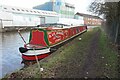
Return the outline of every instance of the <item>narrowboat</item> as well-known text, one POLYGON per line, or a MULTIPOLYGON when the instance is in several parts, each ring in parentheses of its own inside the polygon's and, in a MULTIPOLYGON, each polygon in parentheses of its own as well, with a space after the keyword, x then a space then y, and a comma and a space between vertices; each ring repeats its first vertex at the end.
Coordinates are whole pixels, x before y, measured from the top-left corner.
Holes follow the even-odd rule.
POLYGON ((24 44, 24 47, 20 47, 19 50, 22 55, 22 59, 25 61, 35 61, 36 59, 40 60, 50 55, 51 53, 52 46, 53 47, 60 45, 62 43, 63 43, 68 40, 75 37, 76 36, 86 31, 87 31, 87 26, 78 26, 72 27, 67 25, 59 24, 50 24, 52 25, 48 24, 50 25, 41 25, 38 27, 34 28, 30 30, 29 42, 24 44))

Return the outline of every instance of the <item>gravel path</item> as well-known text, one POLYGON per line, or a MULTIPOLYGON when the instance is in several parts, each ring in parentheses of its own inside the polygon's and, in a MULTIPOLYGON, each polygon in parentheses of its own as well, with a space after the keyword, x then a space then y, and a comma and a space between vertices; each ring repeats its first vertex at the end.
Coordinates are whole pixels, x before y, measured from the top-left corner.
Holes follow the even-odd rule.
POLYGON ((81 70, 80 71, 81 74, 80 77, 89 78, 95 78, 99 77, 98 71, 99 73, 101 71, 100 67, 97 63, 98 60, 101 60, 100 57, 101 59, 101 56, 98 50, 99 50, 98 47, 98 41, 100 32, 96 32, 94 36, 92 37, 89 45, 88 54, 86 58, 83 66, 81 70))

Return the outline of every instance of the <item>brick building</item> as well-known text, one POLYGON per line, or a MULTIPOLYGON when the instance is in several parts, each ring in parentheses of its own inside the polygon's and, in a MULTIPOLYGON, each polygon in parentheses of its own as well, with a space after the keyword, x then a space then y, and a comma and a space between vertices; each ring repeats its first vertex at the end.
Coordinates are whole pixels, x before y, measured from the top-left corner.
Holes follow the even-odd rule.
POLYGON ((93 26, 100 26, 101 25, 103 20, 100 18, 101 17, 91 15, 80 13, 77 12, 75 15, 75 19, 77 19, 81 20, 81 18, 84 22, 84 25, 93 26))

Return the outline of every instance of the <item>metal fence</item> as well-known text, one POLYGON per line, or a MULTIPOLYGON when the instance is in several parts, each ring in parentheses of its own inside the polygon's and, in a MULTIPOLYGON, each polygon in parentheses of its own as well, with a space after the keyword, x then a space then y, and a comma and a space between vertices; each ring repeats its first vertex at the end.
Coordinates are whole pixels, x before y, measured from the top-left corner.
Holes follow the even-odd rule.
POLYGON ((112 12, 115 14, 113 15, 109 16, 106 21, 106 23, 104 23, 104 29, 107 34, 109 39, 114 43, 118 45, 120 45, 120 10, 119 12, 120 6, 120 1, 118 4, 118 8, 117 8, 115 13, 114 9, 112 12), (111 21, 109 17, 111 17, 112 16, 111 21), (114 17, 113 18, 113 16, 114 16, 114 17))

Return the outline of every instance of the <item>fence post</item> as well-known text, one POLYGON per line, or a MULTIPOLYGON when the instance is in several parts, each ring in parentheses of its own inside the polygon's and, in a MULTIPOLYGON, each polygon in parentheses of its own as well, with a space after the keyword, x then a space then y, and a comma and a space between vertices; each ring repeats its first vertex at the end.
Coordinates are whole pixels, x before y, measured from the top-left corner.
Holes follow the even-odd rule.
POLYGON ((118 3, 118 36, 117 41, 119 48, 120 46, 120 10, 119 12, 120 8, 120 0, 118 3))
POLYGON ((119 54, 118 59, 118 78, 120 78, 119 74, 120 76, 120 53, 119 55, 120 51, 120 22, 119 24, 120 20, 120 11, 119 13, 120 5, 120 0, 118 3, 118 32, 117 39, 118 51, 118 56, 119 54))

